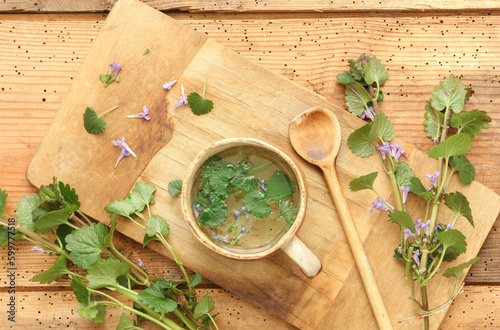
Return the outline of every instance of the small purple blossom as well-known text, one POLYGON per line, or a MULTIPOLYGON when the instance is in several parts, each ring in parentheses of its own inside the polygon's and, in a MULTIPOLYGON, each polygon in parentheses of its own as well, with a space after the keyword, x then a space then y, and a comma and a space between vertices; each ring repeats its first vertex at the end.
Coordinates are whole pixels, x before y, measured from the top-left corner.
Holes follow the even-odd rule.
POLYGON ((212 231, 211 233, 212 235, 212 239, 220 241, 220 242, 225 244, 229 243, 229 236, 227 232, 225 236, 218 235, 216 232, 212 231))
POLYGON ((135 157, 137 156, 135 154, 126 143, 125 140, 124 136, 122 139, 123 140, 112 141, 113 145, 117 146, 121 149, 121 153, 116 163, 115 162, 115 167, 116 169, 117 165, 122 158, 132 155, 135 157))
POLYGON ((403 230, 404 238, 404 242, 405 244, 407 240, 411 235, 411 237, 415 237, 415 234, 411 232, 411 230, 407 228, 403 230))
POLYGON ((420 261, 419 257, 420 253, 419 249, 415 249, 413 252, 412 257, 415 261, 418 267, 419 265, 420 267, 420 261))
POLYGON ((197 203, 193 203, 192 207, 195 218, 195 219, 199 219, 201 210, 201 205, 197 203))
POLYGON ((439 177, 440 173, 439 171, 435 171, 434 175, 427 174, 423 176, 426 177, 430 179, 430 185, 429 189, 426 190, 429 191, 434 188, 437 188, 437 178, 439 177))
POLYGON ((376 113, 373 107, 369 107, 369 108, 364 110, 364 111, 359 117, 362 119, 373 119, 375 117, 376 113))
POLYGON ((410 187, 406 187, 402 185, 400 187, 402 191, 403 204, 406 203, 407 198, 408 194, 411 190, 410 191, 410 187))
POLYGON ((451 229, 454 229, 454 227, 452 223, 448 223, 450 224, 447 224, 447 228, 444 230, 447 231, 451 229))
POLYGON ((249 220, 249 215, 247 210, 245 206, 244 205, 241 209, 241 211, 247 220, 249 220))
POLYGON ((150 119, 149 115, 148 117, 149 110, 146 106, 145 104, 143 107, 143 112, 135 115, 130 115, 126 117, 129 118, 139 118, 144 119, 149 121, 150 119))
POLYGON ((181 82, 181 94, 180 99, 175 105, 175 107, 178 107, 184 105, 188 105, 188 102, 185 95, 183 84, 181 82))
POLYGON ((264 179, 260 178, 257 179, 259 187, 264 191, 267 191, 267 187, 264 179))
POLYGON ((428 220, 426 221, 421 223, 421 227, 419 228, 423 229, 426 236, 429 236, 430 233, 429 228, 430 220, 428 220))
POLYGON ((113 63, 109 65, 110 69, 109 70, 109 74, 113 76, 113 77, 117 77, 118 74, 122 68, 122 66, 121 65, 116 63, 116 61, 113 62, 113 63))
POLYGON ((141 259, 137 259, 136 262, 140 267, 141 269, 145 270, 146 267, 145 266, 141 259))
POLYGON ((173 85, 178 81, 176 80, 169 82, 164 82, 163 87, 166 90, 170 90, 173 85))
POLYGON ((237 210, 234 210, 232 211, 235 219, 235 223, 237 227, 239 219, 239 218, 241 214, 241 212, 237 210))
POLYGON ((39 247, 35 246, 31 248, 30 251, 33 252, 45 253, 45 250, 39 247))
POLYGON ((420 219, 416 219, 418 220, 414 221, 415 230, 417 235, 420 235, 421 225, 422 220, 420 219))
POLYGON ((377 147, 381 154, 382 157, 385 161, 386 157, 386 153, 387 153, 391 156, 397 161, 399 160, 399 159, 402 155, 407 156, 406 152, 402 149, 402 145, 399 141, 395 146, 390 144, 386 141, 381 145, 381 146, 377 144, 377 147))
POLYGON ((393 208, 386 200, 385 197, 382 197, 383 201, 378 197, 371 203, 373 204, 373 208, 372 209, 369 213, 370 215, 375 210, 387 211, 389 210, 387 206, 387 205, 393 210, 394 210, 394 206, 393 208))

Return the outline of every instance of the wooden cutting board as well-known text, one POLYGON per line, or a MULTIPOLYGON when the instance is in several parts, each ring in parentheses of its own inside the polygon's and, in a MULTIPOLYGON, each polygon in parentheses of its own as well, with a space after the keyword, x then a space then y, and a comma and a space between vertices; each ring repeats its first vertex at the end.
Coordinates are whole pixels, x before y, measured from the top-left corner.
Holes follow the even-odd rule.
MULTIPOLYGON (((289 122, 297 115, 312 106, 324 106, 334 112, 341 124, 343 142, 337 162, 340 178, 394 328, 419 328, 422 320, 412 319, 413 307, 409 299, 409 283, 402 278, 403 267, 391 256, 399 240, 398 229, 386 221, 386 214, 379 212, 369 213, 374 196, 369 192, 350 193, 347 185, 351 179, 381 169, 376 158, 361 159, 351 153, 345 144, 348 134, 365 123, 327 101, 321 96, 248 61, 235 53, 137 0, 120 0, 111 12, 27 170, 27 179, 36 186, 50 182, 53 176, 75 187, 82 203, 81 210, 96 219, 108 224, 110 218, 103 208, 109 201, 124 198, 138 180, 150 182, 157 186, 156 201, 152 211, 163 216, 169 222, 171 229, 170 243, 174 246, 186 266, 214 282, 303 329, 360 328, 375 328, 376 324, 339 220, 320 171, 302 160, 294 153, 287 136, 289 122), (179 198, 170 196, 166 188, 171 180, 183 178, 188 165, 202 149, 212 142, 228 137, 250 137, 262 139, 285 150, 303 167, 309 186, 308 213, 298 235, 320 259, 323 265, 322 271, 313 279, 306 278, 295 264, 281 252, 265 260, 240 262, 224 258, 208 250, 195 239, 184 222, 179 198), (215 103, 212 113, 197 117, 186 107, 174 108, 173 104, 178 101, 182 82, 188 94, 194 91, 201 93, 205 76, 208 80, 206 97, 215 103), (99 113, 116 105, 121 107, 103 117, 109 123, 104 133, 97 135, 88 134, 83 128, 83 111, 90 105, 99 113), (98 76, 107 72, 109 64, 115 60, 122 65, 121 80, 104 87, 98 76), (138 156, 126 158, 114 167, 120 151, 110 142, 123 137, 138 156), (140 113, 144 104, 149 108, 151 120, 127 119, 126 115, 140 113), (177 79, 177 84, 168 92, 162 88, 163 82, 177 79), (145 48, 152 50, 143 56, 145 48)), ((456 178, 450 183, 449 192, 459 189, 469 198, 476 225, 475 230, 464 221, 459 224, 468 239, 468 251, 455 263, 460 263, 476 256, 500 211, 500 196, 477 182, 463 187, 456 178)), ((435 163, 422 152, 404 144, 410 164, 418 176, 434 172, 435 163)), ((453 281, 439 276, 431 285, 430 305, 438 305, 453 291, 453 281)), ((134 240, 142 241, 144 234, 128 221, 122 218, 117 229, 134 240)), ((376 189, 391 201, 389 184, 379 177, 376 189)), ((431 317, 431 328, 437 329, 446 313, 441 313, 431 317)), ((411 198, 409 205, 410 212, 421 205, 417 198, 411 198)), ((168 256, 168 251, 153 243, 152 248, 168 256)), ((451 213, 443 209, 440 216, 444 223, 451 213)))

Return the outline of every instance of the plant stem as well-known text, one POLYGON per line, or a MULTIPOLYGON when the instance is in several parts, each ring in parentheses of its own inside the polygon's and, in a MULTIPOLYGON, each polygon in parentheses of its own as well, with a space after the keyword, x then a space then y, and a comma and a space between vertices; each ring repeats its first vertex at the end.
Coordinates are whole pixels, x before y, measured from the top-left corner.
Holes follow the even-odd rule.
POLYGON ((207 76, 205 76, 204 80, 204 84, 203 93, 202 97, 205 98, 206 87, 207 81, 207 76))
POLYGON ((172 255, 174 259, 174 260, 181 270, 184 276, 189 287, 190 294, 194 294, 194 290, 193 287, 189 286, 190 282, 190 279, 177 253, 166 240, 162 234, 156 233, 155 236, 165 245, 172 255))
POLYGON ((73 221, 81 226, 80 228, 88 225, 85 223, 73 213, 74 214, 71 214, 69 218, 73 221))
POLYGON ((173 311, 173 312, 180 321, 186 325, 189 329, 194 330, 198 330, 199 327, 195 324, 193 324, 193 322, 177 308, 173 311))
MULTIPOLYGON (((422 286, 421 287, 422 305, 424 311, 427 311, 428 307, 428 303, 427 290, 426 285, 422 286)), ((428 316, 424 316, 424 329, 427 330, 429 329, 429 318, 428 316)))
POLYGON ((92 223, 88 217, 82 212, 79 210, 75 211, 84 218, 86 222, 90 225, 92 223))
MULTIPOLYGON (((119 302, 120 301, 114 300, 117 302, 110 302, 104 301, 98 302, 95 304, 100 305, 104 305, 109 306, 116 307, 129 311, 149 320, 157 324, 161 327, 165 329, 171 330, 176 329, 183 329, 174 323, 177 327, 173 327, 165 324, 147 314, 143 313, 138 310, 137 310, 119 302)), ((100 294, 105 296, 109 298, 113 298, 111 297, 106 295, 101 292, 100 294)))
POLYGON ((98 115, 100 117, 118 108, 120 106, 116 106, 98 115))
POLYGON ((379 88, 377 88, 377 94, 374 96, 375 93, 372 85, 368 85, 370 92, 370 93, 372 97, 372 101, 375 112, 379 112, 379 108, 377 100, 378 96, 378 92, 379 88))
POLYGON ((133 267, 131 271, 135 277, 139 280, 139 284, 149 286, 149 277, 138 265, 127 258, 116 249, 112 243, 111 243, 109 248, 113 255, 118 259, 128 264, 133 267))
POLYGON ((274 165, 272 162, 267 162, 269 163, 264 163, 258 166, 253 168, 248 171, 249 175, 255 175, 261 172, 274 165), (249 173, 252 171, 256 171, 254 170, 258 170, 258 171, 254 173, 249 173))
POLYGON ((129 219, 133 222, 140 227, 144 229, 145 229, 147 228, 143 225, 139 223, 134 219, 132 217, 128 216, 128 220, 129 219))

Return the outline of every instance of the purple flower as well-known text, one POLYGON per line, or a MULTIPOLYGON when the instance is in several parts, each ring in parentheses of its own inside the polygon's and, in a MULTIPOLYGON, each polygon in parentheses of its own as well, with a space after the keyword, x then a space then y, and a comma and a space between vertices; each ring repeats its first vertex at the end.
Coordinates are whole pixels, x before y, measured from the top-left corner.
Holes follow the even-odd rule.
POLYGON ((407 199, 408 194, 411 190, 410 191, 410 187, 406 187, 402 185, 400 187, 402 191, 403 195, 402 197, 403 199, 403 203, 405 203, 407 199))
POLYGON ((369 107, 369 108, 364 110, 364 111, 359 117, 362 119, 373 119, 375 117, 376 113, 373 107, 369 107))
POLYGON ((45 250, 39 247, 35 246, 31 248, 30 251, 33 252, 45 253, 45 250))
POLYGON ((411 237, 415 237, 415 234, 412 233, 410 229, 407 228, 403 230, 404 238, 404 242, 405 244, 407 240, 411 235, 411 237))
POLYGON ((137 156, 134 153, 125 142, 125 138, 123 136, 122 140, 112 141, 113 144, 121 149, 121 153, 116 163, 115 162, 115 167, 116 169, 117 165, 122 158, 132 155, 135 157, 137 156))
POLYGON ((385 197, 381 197, 383 198, 383 202, 378 196, 372 203, 373 204, 373 208, 372 209, 369 213, 370 215, 375 210, 387 211, 389 210, 387 206, 388 205, 393 211, 394 209, 394 207, 393 207, 386 201, 385 197))
POLYGON ((415 249, 413 252, 412 257, 415 261, 418 267, 419 265, 420 267, 420 261, 419 256, 420 252, 419 249, 415 249))
POLYGON ((145 270, 145 266, 141 259, 137 259, 136 262, 141 268, 141 269, 145 270))
POLYGON ((166 90, 170 90, 173 85, 178 81, 176 80, 169 82, 164 82, 163 87, 166 90))
POLYGON ((258 179, 257 177, 257 181, 259 186, 263 191, 267 191, 267 186, 265 180, 259 177, 258 179))
POLYGON ((399 160, 399 159, 402 155, 407 156, 409 156, 402 150, 402 146, 401 142, 398 142, 395 146, 390 144, 386 141, 380 146, 377 143, 377 147, 381 153, 383 159, 385 160, 386 158, 386 153, 387 153, 391 156, 397 161, 399 160))
POLYGON ((247 220, 249 220, 249 215, 247 210, 245 206, 244 205, 241 209, 241 211, 247 220))
POLYGON ((415 221, 414 222, 415 229, 417 234, 420 235, 421 226, 421 222, 422 220, 420 219, 418 219, 415 221))
POLYGON ((200 215, 200 211, 201 205, 197 203, 194 203, 192 206, 194 215, 196 220, 197 219, 198 219, 200 215))
POLYGON ((429 236, 430 233, 429 228, 430 220, 426 220, 428 221, 421 223, 421 224, 420 228, 423 229, 426 236, 429 236))
POLYGON ((143 112, 135 115, 130 115, 126 117, 129 118, 141 118, 149 121, 150 119, 149 115, 148 117, 149 110, 144 104, 143 108, 143 112))
POLYGON ((439 171, 435 171, 434 175, 427 174, 423 176, 426 177, 430 179, 430 185, 429 189, 426 190, 429 191, 434 188, 437 188, 437 179, 440 174, 440 172, 439 171))
POLYGON ((175 104, 175 108, 176 107, 184 105, 188 105, 188 102, 185 96, 184 88, 182 82, 181 84, 181 93, 180 100, 175 104))
POLYGON ((451 229, 454 229, 454 227, 452 223, 450 223, 446 226, 448 227, 444 230, 447 231, 451 229))
POLYGON ((237 210, 234 210, 232 211, 235 219, 235 224, 238 225, 239 218, 241 214, 241 212, 237 210))
POLYGON ((113 62, 113 63, 109 65, 110 69, 109 70, 109 74, 115 76, 113 77, 117 77, 117 76, 119 72, 122 68, 122 66, 121 65, 116 63, 116 61, 113 62))

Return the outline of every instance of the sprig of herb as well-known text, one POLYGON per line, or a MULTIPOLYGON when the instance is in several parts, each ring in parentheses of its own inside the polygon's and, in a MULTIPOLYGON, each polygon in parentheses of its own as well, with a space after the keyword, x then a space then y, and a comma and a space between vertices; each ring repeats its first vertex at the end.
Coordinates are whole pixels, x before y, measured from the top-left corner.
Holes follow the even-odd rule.
POLYGON ((422 302, 418 302, 416 298, 412 297, 415 306, 421 313, 424 318, 424 328, 429 329, 429 313, 447 305, 456 296, 460 273, 479 260, 479 257, 465 262, 458 266, 447 269, 443 276, 456 278, 455 289, 449 298, 441 306, 431 309, 428 304, 427 293, 428 282, 436 275, 444 262, 454 260, 466 251, 466 237, 455 227, 459 218, 465 217, 473 227, 474 222, 467 198, 460 192, 445 193, 453 174, 458 173, 461 181, 468 185, 474 178, 474 167, 464 155, 470 151, 473 137, 488 127, 491 119, 484 111, 472 110, 464 113, 465 105, 474 91, 466 88, 459 78, 451 75, 435 87, 430 100, 425 106, 424 130, 435 145, 426 155, 439 161, 435 173, 423 176, 431 180, 428 190, 401 157, 407 156, 400 143, 393 145, 389 143, 394 137, 394 129, 388 117, 378 110, 378 103, 384 98, 380 88, 388 78, 386 67, 376 58, 362 55, 357 61, 349 60, 350 71, 339 74, 336 80, 346 86, 346 105, 351 113, 372 121, 354 131, 348 138, 347 142, 350 149, 358 156, 367 157, 377 152, 392 188, 396 207, 391 206, 374 188, 374 183, 378 173, 374 172, 355 179, 350 182, 351 191, 372 190, 377 197, 374 202, 372 211, 381 210, 388 213, 389 219, 400 227, 401 238, 393 256, 405 264, 405 278, 409 278, 413 293, 414 281, 421 287, 422 302), (413 217, 406 210, 407 196, 410 191, 426 201, 426 207, 413 217), (445 224, 437 224, 439 209, 444 204, 456 215, 445 224), (452 136, 448 130, 450 126, 457 130, 452 136))
POLYGON ((201 96, 198 93, 194 92, 190 93, 187 97, 187 101, 193 113, 198 116, 210 112, 213 108, 213 102, 205 98, 206 87, 207 83, 207 79, 205 76, 204 83, 203 92, 201 96))
POLYGON ((121 71, 122 67, 122 66, 114 61, 113 63, 109 65, 109 72, 103 75, 99 75, 99 79, 103 82, 104 86, 106 87, 111 83, 115 81, 118 82, 120 81, 120 77, 119 72, 121 71))
MULTIPOLYGON (((71 285, 77 301, 81 304, 77 311, 79 315, 96 323, 104 323, 107 307, 116 307, 138 315, 133 324, 123 313, 117 329, 139 329, 139 321, 144 318, 165 329, 199 329, 209 327, 211 322, 217 329, 213 314, 213 300, 207 295, 197 301, 194 288, 202 282, 202 276, 197 273, 189 279, 177 253, 168 242, 169 228, 168 223, 160 216, 151 214, 150 206, 154 201, 155 187, 149 183, 139 182, 125 199, 112 202, 106 206, 106 211, 112 214, 111 224, 109 229, 101 223, 92 223, 79 211, 80 203, 75 190, 54 178, 53 183, 41 187, 40 192, 25 196, 18 205, 20 217, 15 226, 16 232, 15 239, 25 239, 36 245, 31 251, 58 256, 53 265, 48 269, 34 276, 32 280, 42 283, 51 283, 67 276, 72 280, 71 285), (181 269, 185 277, 185 281, 177 282, 167 281, 161 278, 153 279, 143 270, 144 266, 140 260, 134 262, 128 259, 115 248, 113 241, 118 214, 128 218, 145 231, 145 245, 155 239, 166 246, 181 269), (81 268, 78 273, 70 271, 67 265, 68 261, 81 268), (55 237, 56 242, 42 235, 49 232, 55 237), (119 295, 109 296, 108 290, 114 291, 119 295), (133 308, 127 304, 130 300, 134 303, 133 308), (173 314, 177 321, 169 318, 173 314), (138 289, 135 285, 139 285, 143 288, 138 289)), ((3 246, 7 241, 7 228, 11 224, 0 220, 0 242, 3 246)), ((0 189, 0 217, 7 217, 4 211, 7 193, 0 189)))
POLYGON ((88 133, 97 134, 102 133, 105 129, 107 125, 105 121, 101 117, 106 114, 118 108, 120 106, 116 106, 98 115, 92 107, 87 107, 85 111, 83 116, 84 122, 84 127, 88 133))

